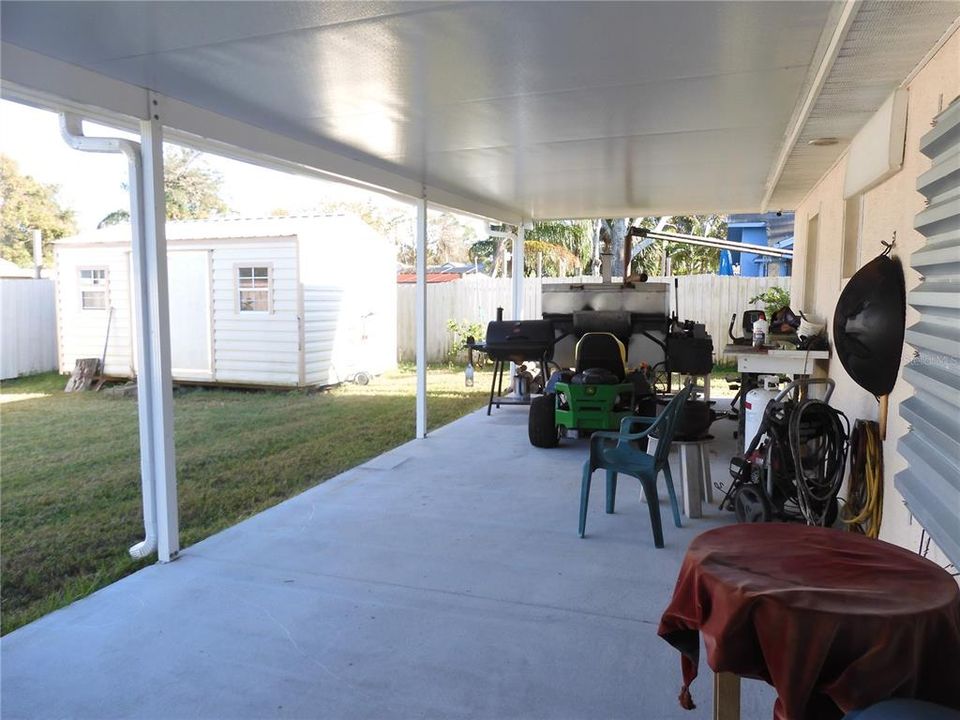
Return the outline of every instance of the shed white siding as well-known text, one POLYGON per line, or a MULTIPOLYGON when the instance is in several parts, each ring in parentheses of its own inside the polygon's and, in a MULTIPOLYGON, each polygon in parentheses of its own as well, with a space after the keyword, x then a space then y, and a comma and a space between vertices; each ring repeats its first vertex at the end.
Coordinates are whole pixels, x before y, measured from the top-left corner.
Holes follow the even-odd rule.
MULTIPOLYGON (((331 384, 347 380, 361 370, 375 375, 396 365, 395 249, 357 217, 336 217, 176 222, 167 224, 169 286, 170 290, 172 371, 175 380, 240 384, 288 386, 331 384), (268 308, 256 311, 240 310, 238 268, 269 268, 268 308)), ((106 268, 109 306, 114 307, 106 369, 109 375, 134 376, 136 367, 133 350, 129 226, 116 226, 60 242, 56 247, 60 362, 62 372, 71 370, 77 357, 101 357, 109 310, 82 310, 78 280, 81 268, 106 268)))
POLYGON ((330 384, 347 380, 360 371, 376 375, 396 366, 396 272, 395 249, 360 219, 343 216, 325 226, 323 234, 305 233, 300 236, 301 279, 303 286, 305 380, 307 384, 330 384))
POLYGON ((130 289, 131 277, 131 261, 129 249, 121 246, 112 246, 92 248, 58 245, 55 249, 59 361, 60 372, 71 372, 78 358, 101 358, 107 342, 105 369, 106 374, 131 377, 134 373, 133 333, 130 289), (107 272, 106 286, 107 298, 105 309, 83 309, 81 303, 80 270, 105 268, 107 272))
POLYGON ((299 385, 298 267, 295 238, 262 238, 254 240, 218 243, 212 253, 213 341, 216 380, 225 383, 247 383, 269 385, 299 385), (237 268, 242 266, 266 266, 270 268, 271 282, 271 310, 267 312, 240 312, 236 280, 237 268))

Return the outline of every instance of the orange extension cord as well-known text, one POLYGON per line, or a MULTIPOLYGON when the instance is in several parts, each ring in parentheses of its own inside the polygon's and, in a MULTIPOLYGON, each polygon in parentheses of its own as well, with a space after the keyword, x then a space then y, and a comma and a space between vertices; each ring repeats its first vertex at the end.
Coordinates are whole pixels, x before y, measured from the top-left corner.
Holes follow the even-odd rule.
POLYGON ((857 420, 851 433, 850 475, 847 501, 843 510, 843 520, 850 531, 862 533, 872 538, 878 538, 882 518, 883 494, 883 458, 879 424, 873 421, 857 420))

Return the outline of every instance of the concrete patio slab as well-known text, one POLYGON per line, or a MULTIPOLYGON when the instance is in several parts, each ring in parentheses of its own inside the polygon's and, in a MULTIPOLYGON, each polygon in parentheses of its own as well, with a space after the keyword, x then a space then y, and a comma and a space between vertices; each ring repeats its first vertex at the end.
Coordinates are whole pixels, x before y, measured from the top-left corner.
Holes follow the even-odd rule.
MULTIPOLYGON (((6 718, 570 718, 711 718, 712 675, 704 662, 693 692, 699 709, 687 713, 676 704, 680 678, 679 655, 655 635, 660 613, 669 601, 683 552, 694 535, 733 519, 705 504, 704 517, 674 528, 665 498, 661 498, 666 548, 654 549, 646 507, 638 501, 638 485, 622 479, 616 515, 603 513, 602 475, 595 481, 585 540, 576 536, 580 473, 587 442, 570 440, 555 450, 538 450, 527 444, 525 407, 504 407, 487 418, 482 410, 371 461, 191 547, 173 564, 149 567, 2 639, 2 715, 6 718)), ((773 690, 760 683, 745 682, 742 718, 770 718, 773 690)), ((714 424, 713 478, 723 481, 732 447, 733 422, 714 424)))

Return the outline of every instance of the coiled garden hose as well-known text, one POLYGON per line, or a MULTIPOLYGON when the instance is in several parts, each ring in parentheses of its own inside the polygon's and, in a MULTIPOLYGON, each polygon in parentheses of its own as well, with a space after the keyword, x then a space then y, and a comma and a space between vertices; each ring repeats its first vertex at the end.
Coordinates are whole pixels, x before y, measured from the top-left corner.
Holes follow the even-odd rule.
POLYGON ((827 517, 842 483, 846 465, 849 424, 845 415, 821 400, 807 399, 800 402, 790 416, 788 427, 788 441, 794 464, 796 479, 797 499, 800 511, 808 525, 827 525, 827 517))
POLYGON ((851 437, 851 471, 848 486, 848 498, 843 511, 842 519, 851 531, 861 533, 873 538, 878 538, 882 518, 883 504, 883 454, 879 423, 872 421, 856 420, 851 437))

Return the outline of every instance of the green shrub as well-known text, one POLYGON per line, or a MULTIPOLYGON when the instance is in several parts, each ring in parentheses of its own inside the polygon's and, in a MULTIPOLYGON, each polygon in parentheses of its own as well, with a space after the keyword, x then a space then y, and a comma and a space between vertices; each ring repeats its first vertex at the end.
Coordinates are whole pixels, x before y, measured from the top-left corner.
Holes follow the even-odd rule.
POLYGON ((790 302, 790 292, 787 290, 778 286, 774 286, 759 294, 749 299, 749 303, 763 302, 767 320, 772 320, 774 313, 785 307, 789 306, 790 302))
MULTIPOLYGON (((482 342, 485 336, 485 328, 481 323, 465 321, 459 322, 450 318, 447 322, 448 330, 452 333, 453 339, 448 356, 449 363, 461 364, 466 362, 466 348, 467 338, 472 336, 476 342, 482 342)), ((474 362, 475 366, 482 366, 485 362, 486 356, 482 353, 474 353, 474 362)))

